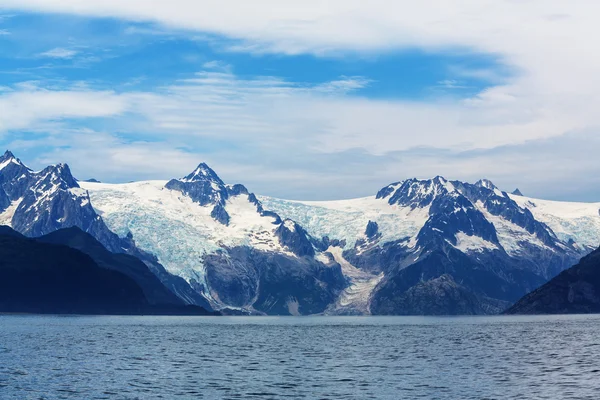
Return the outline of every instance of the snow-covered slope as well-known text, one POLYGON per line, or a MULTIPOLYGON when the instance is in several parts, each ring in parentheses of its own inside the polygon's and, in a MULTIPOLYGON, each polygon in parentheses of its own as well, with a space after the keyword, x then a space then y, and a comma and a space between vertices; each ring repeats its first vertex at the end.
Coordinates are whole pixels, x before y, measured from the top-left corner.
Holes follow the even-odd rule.
POLYGON ((413 209, 407 206, 391 205, 384 199, 378 199, 374 196, 356 199, 335 201, 295 201, 285 200, 264 196, 258 197, 266 209, 272 210, 287 218, 293 219, 301 225, 312 235, 319 238, 327 236, 332 239, 345 240, 345 248, 352 248, 358 240, 365 237, 365 230, 369 221, 374 221, 378 224, 382 242, 396 241, 403 238, 416 236, 429 217, 429 207, 413 209))
POLYGON ((207 165, 201 164, 194 172, 181 180, 141 182, 117 185, 85 182, 80 184, 90 193, 91 201, 110 229, 122 236, 132 234, 138 247, 156 256, 161 264, 170 272, 185 279, 217 309, 241 309, 252 312, 279 313, 283 310, 292 313, 307 313, 322 312, 330 303, 345 284, 339 265, 330 261, 322 252, 315 250, 303 228, 290 219, 283 220, 276 214, 265 210, 258 200, 241 185, 225 185, 207 165), (290 292, 280 291, 287 285, 294 285, 290 292), (289 282, 302 278, 302 282, 289 282))
POLYGON ((188 279, 195 279, 204 284, 205 271, 203 261, 204 256, 214 253, 225 248, 240 246, 249 246, 260 250, 280 252, 290 256, 295 256, 289 249, 283 247, 275 234, 275 217, 259 215, 256 205, 250 202, 248 194, 241 194, 227 199, 225 207, 231 219, 228 225, 221 224, 211 216, 213 205, 200 205, 187 196, 179 192, 165 188, 166 181, 148 181, 125 184, 112 184, 81 182, 81 186, 89 192, 94 207, 112 230, 121 236, 131 232, 139 247, 156 255, 163 265, 171 272, 188 279))
MULTIPOLYGON (((413 182, 407 191, 410 197, 403 202, 390 197, 401 188, 403 182, 390 185, 390 193, 384 196, 386 188, 377 196, 337 201, 295 201, 259 196, 263 205, 284 217, 296 220, 312 235, 318 237, 326 236, 345 241, 345 248, 353 248, 357 241, 365 238, 365 229, 370 220, 376 222, 379 228, 380 237, 379 242, 384 243, 410 238, 409 244, 415 245, 417 236, 432 214, 439 214, 438 210, 430 212, 435 198, 452 197, 459 193, 458 184, 443 180, 438 186, 446 193, 436 192, 437 188, 428 181, 416 181, 420 188, 413 182)), ((499 244, 473 234, 467 234, 458 228, 452 245, 463 252, 474 252, 484 250, 502 249, 511 255, 518 255, 531 245, 548 250, 549 246, 529 225, 520 218, 512 219, 492 209, 490 204, 507 208, 513 207, 516 214, 524 214, 525 209, 530 210, 537 221, 547 224, 552 229, 547 231, 549 236, 554 236, 553 230, 561 241, 568 242, 570 238, 583 249, 595 247, 600 239, 600 204, 565 203, 535 200, 507 194, 499 190, 488 180, 482 180, 460 193, 465 193, 477 187, 491 198, 482 200, 475 196, 468 204, 494 226, 499 244)), ((443 230, 434 226, 433 230, 443 230)), ((540 225, 538 229, 545 229, 540 225)))
POLYGON ((548 225, 556 234, 560 238, 565 241, 573 240, 579 245, 592 249, 596 249, 600 244, 600 203, 586 203, 570 202, 552 201, 530 198, 511 194, 511 198, 521 206, 530 210, 536 219, 548 225))

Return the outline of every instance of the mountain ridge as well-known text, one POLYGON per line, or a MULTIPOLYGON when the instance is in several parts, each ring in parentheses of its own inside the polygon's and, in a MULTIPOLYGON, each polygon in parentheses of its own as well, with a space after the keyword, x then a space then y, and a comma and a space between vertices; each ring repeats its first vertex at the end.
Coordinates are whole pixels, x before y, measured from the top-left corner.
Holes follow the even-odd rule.
POLYGON ((55 230, 68 224, 86 227, 85 215, 92 215, 100 229, 87 231, 113 252, 130 254, 140 258, 169 290, 185 302, 234 312, 266 314, 373 313, 497 313, 526 293, 549 280, 589 251, 600 234, 600 215, 581 212, 585 228, 555 210, 557 206, 501 191, 491 181, 483 179, 473 184, 436 177, 432 179, 409 179, 386 186, 373 196, 360 199, 325 202, 290 201, 254 195, 242 184, 227 184, 204 162, 185 177, 166 181, 146 181, 121 184, 69 181, 70 171, 63 163, 49 169, 43 174, 33 172, 9 157, 7 167, 24 172, 28 181, 24 184, 0 168, 0 180, 11 204, 0 214, 0 221, 9 220, 26 235, 55 230), (36 230, 31 229, 49 207, 57 212, 36 230), (430 297, 441 292, 447 293, 445 303, 430 297), (33 223, 19 225, 14 216, 33 223), (415 306, 413 312, 406 308, 407 301, 415 306), (70 207, 55 207, 66 202, 70 207))

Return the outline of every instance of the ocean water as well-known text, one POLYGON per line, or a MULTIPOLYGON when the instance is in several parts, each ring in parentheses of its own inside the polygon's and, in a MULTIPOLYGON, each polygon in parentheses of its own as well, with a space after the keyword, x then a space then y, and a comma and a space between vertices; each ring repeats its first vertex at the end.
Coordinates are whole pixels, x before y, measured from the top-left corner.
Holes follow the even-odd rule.
POLYGON ((600 316, 496 317, 449 318, 378 317, 99 317, 0 316, 0 399, 236 399, 240 398, 281 399, 600 399, 600 316))

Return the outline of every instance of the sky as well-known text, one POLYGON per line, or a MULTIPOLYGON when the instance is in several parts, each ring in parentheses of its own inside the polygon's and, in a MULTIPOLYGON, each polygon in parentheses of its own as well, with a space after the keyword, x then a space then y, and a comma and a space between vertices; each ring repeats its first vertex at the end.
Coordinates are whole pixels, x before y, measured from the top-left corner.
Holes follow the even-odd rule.
POLYGON ((68 162, 77 178, 116 182, 187 176, 200 162, 207 162, 227 183, 242 183, 255 193, 289 199, 322 200, 370 196, 389 183, 413 177, 426 178, 438 176, 472 182, 485 177, 507 192, 518 187, 527 196, 559 200, 600 202, 600 53, 598 49, 600 2, 588 0, 429 0, 418 1, 360 0, 249 1, 141 0, 0 0, 0 146, 9 149, 35 170, 57 162, 68 162))

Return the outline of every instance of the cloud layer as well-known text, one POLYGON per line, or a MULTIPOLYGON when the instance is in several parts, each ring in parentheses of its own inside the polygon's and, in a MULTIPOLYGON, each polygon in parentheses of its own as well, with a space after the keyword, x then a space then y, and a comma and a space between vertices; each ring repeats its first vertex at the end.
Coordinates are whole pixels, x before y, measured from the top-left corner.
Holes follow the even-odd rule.
MULTIPOLYGON (((447 89, 458 87, 462 76, 480 76, 497 84, 469 98, 432 97, 418 101, 361 97, 356 91, 371 84, 368 76, 348 76, 315 85, 274 77, 236 77, 234 67, 218 61, 208 61, 196 75, 153 90, 120 92, 66 86, 55 88, 42 84, 19 86, 0 93, 0 130, 6 135, 20 129, 38 133, 32 139, 62 136, 76 140, 81 135, 107 137, 104 148, 123 149, 92 158, 83 144, 69 143, 43 160, 59 156, 78 160, 86 171, 101 173, 92 160, 110 157, 124 158, 130 148, 132 162, 115 162, 110 177, 184 173, 198 157, 212 161, 229 179, 249 181, 262 193, 293 197, 327 198, 366 195, 393 179, 443 174, 467 180, 487 176, 507 185, 519 185, 537 195, 558 198, 600 199, 600 191, 586 187, 600 171, 589 150, 598 137, 600 98, 600 55, 596 50, 600 4, 588 1, 531 0, 527 1, 474 0, 405 2, 344 0, 291 2, 269 1, 209 1, 173 0, 169 2, 98 0, 0 0, 0 6, 11 10, 75 14, 88 17, 109 17, 156 23, 165 29, 184 30, 190 36, 227 38, 223 51, 284 54, 309 54, 319 57, 343 57, 347 54, 371 55, 416 48, 429 52, 477 52, 495 55, 501 63, 515 72, 509 79, 498 79, 494 70, 454 70, 455 78, 438 83, 447 89), (181 161, 164 168, 142 161, 159 148, 181 161), (69 120, 101 119, 89 125, 93 132, 74 128, 69 120)), ((75 57, 65 47, 48 51, 56 57, 75 57)))

